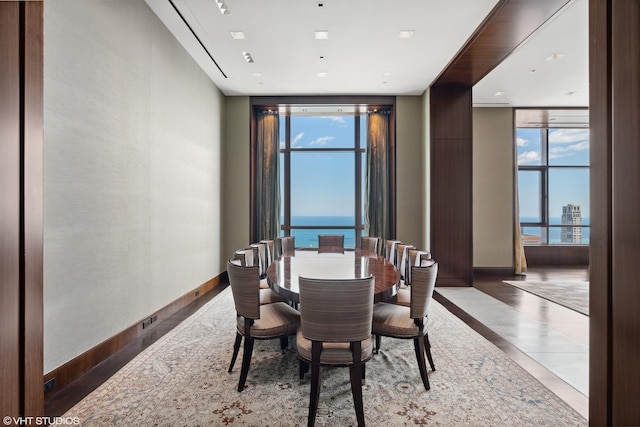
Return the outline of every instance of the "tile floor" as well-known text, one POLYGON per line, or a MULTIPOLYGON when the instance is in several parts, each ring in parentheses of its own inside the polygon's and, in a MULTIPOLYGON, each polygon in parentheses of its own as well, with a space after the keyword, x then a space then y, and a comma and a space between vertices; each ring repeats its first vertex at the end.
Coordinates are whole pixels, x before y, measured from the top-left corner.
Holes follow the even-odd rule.
MULTIPOLYGON (((437 300, 448 302, 451 310, 473 327, 501 348, 511 357, 582 414, 588 418, 589 326, 588 317, 584 315, 504 283, 500 279, 475 278, 473 288, 436 287, 437 300)), ((558 270, 555 274, 547 269, 527 273, 522 279, 537 280, 586 280, 586 270, 558 270)))

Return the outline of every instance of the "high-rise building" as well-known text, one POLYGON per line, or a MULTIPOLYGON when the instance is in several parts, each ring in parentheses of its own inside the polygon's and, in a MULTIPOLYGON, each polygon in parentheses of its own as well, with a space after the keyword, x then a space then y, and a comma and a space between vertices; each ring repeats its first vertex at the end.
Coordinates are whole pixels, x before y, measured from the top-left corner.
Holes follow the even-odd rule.
MULTIPOLYGON (((561 224, 581 225, 582 221, 580 205, 576 204, 570 204, 563 206, 562 220, 561 224)), ((582 226, 578 226, 574 227, 561 227, 561 243, 582 243, 582 226)))

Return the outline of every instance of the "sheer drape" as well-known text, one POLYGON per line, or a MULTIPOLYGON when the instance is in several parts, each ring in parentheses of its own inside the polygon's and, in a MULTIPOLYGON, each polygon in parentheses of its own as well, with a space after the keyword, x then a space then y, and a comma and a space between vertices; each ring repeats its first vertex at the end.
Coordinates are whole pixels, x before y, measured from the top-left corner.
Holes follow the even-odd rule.
POLYGON ((514 162, 515 166, 515 177, 514 181, 515 191, 515 199, 514 220, 515 218, 514 231, 514 250, 515 260, 514 264, 515 268, 515 274, 519 275, 527 273, 527 264, 525 255, 521 229, 519 210, 519 199, 518 176, 518 167, 517 154, 514 162))
POLYGON ((389 148, 390 143, 389 126, 389 112, 369 112, 367 123, 366 177, 365 182, 365 235, 375 236, 390 240, 392 231, 391 224, 390 182, 389 148))
POLYGON ((254 185, 255 191, 255 233, 254 240, 258 241, 266 239, 275 239, 279 236, 280 228, 280 194, 279 171, 279 116, 277 112, 269 111, 262 111, 257 114, 256 162, 255 181, 254 185))

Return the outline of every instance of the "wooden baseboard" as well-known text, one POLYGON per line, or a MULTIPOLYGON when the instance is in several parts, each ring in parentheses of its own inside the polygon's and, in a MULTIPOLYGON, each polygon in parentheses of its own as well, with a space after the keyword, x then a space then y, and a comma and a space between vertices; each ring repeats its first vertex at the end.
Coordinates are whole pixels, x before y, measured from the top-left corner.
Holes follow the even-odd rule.
POLYGON ((155 312, 147 316, 135 324, 99 344, 50 372, 44 375, 44 384, 55 379, 45 391, 45 397, 52 395, 103 361, 117 352, 137 338, 148 333, 164 320, 213 289, 221 283, 225 283, 226 277, 226 272, 213 278, 155 312), (154 320, 143 328, 143 324, 151 319, 154 320))
POLYGON ((479 276, 514 276, 514 267, 475 267, 473 270, 474 276, 478 275, 479 276))

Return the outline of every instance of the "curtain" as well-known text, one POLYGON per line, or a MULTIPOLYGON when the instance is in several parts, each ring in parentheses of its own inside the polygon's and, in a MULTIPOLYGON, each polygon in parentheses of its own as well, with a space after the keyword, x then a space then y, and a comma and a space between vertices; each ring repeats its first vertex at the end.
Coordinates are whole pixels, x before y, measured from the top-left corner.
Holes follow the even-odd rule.
POLYGON ((277 112, 271 111, 259 111, 257 115, 256 162, 255 181, 254 185, 255 191, 255 241, 276 239, 279 235, 280 229, 280 198, 279 165, 279 116, 277 112))
POLYGON ((517 150, 516 150, 514 162, 515 168, 515 177, 514 181, 515 191, 515 204, 514 215, 515 223, 514 227, 515 231, 514 236, 514 248, 515 260, 514 264, 515 268, 515 274, 520 275, 525 274, 527 270, 527 266, 521 230, 519 211, 519 199, 518 176, 518 171, 517 150))
POLYGON ((384 240, 392 239, 390 191, 390 186, 389 123, 389 111, 369 112, 367 123, 366 175, 365 180, 365 235, 380 237, 384 240))

